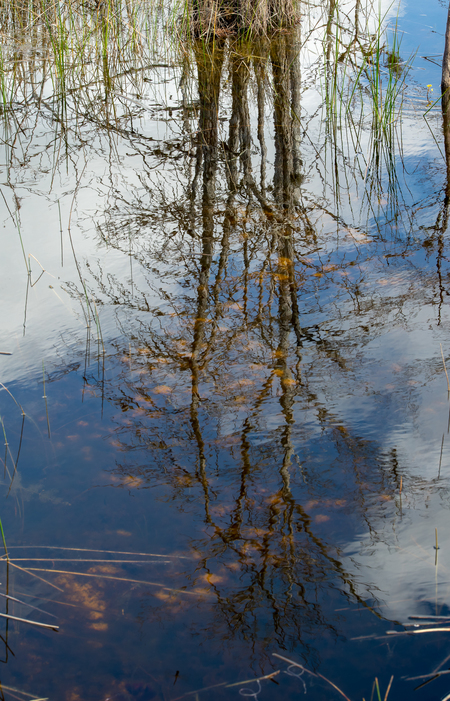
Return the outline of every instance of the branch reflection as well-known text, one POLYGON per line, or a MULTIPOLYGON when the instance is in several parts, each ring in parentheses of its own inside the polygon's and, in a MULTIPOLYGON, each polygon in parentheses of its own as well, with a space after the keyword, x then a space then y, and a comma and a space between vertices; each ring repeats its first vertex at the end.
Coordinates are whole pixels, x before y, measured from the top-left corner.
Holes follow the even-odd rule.
POLYGON ((398 487, 398 480, 376 445, 357 436, 336 413, 327 397, 327 377, 345 377, 347 366, 338 344, 301 320, 306 316, 304 249, 315 244, 315 233, 301 199, 302 167, 298 46, 291 35, 281 34, 271 42, 235 45, 227 55, 225 44, 200 45, 195 54, 199 101, 193 172, 185 194, 185 209, 177 208, 178 230, 162 236, 159 249, 149 254, 160 263, 160 304, 135 331, 132 355, 118 351, 127 366, 106 392, 122 407, 115 435, 124 458, 112 471, 123 487, 145 489, 158 482, 164 486, 167 499, 204 522, 205 536, 190 543, 197 565, 185 575, 193 590, 207 586, 216 597, 205 634, 225 639, 238 635, 262 652, 270 641, 282 647, 304 644, 305 655, 314 655, 309 638, 324 629, 338 635, 336 623, 326 618, 321 604, 327 592, 338 590, 363 606, 377 595, 369 583, 357 584, 342 564, 338 548, 355 513, 371 527, 371 493, 389 495, 398 487), (273 84, 274 152, 273 183, 266 183, 270 166, 262 126, 269 97, 269 78, 273 84), (249 102, 252 68, 256 77, 257 120, 256 137, 259 144, 259 182, 255 177, 253 128, 249 102), (221 137, 220 94, 225 79, 231 83, 231 113, 226 141, 221 137), (176 256, 177 283, 168 286, 164 279, 176 256), (315 374, 303 374, 314 358, 315 374))

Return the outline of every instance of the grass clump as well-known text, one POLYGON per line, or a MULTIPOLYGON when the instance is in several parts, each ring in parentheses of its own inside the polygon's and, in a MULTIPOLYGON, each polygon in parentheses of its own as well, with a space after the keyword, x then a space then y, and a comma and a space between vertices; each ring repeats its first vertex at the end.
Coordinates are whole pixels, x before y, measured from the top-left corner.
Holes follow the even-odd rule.
POLYGON ((234 34, 248 36, 254 36, 269 35, 278 30, 290 28, 298 24, 300 17, 299 6, 296 0, 188 0, 187 12, 183 19, 183 31, 197 37, 207 37, 214 36, 223 37, 234 34))

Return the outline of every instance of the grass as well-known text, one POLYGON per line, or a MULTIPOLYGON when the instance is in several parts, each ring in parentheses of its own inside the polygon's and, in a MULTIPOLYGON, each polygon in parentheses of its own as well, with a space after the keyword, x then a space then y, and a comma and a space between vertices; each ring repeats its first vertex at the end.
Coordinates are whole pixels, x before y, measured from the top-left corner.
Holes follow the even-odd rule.
MULTIPOLYGON (((256 35, 268 39, 276 31, 297 25, 299 18, 299 6, 292 0, 278 0, 271 4, 242 0, 239 12, 229 10, 231 5, 219 0, 179 2, 163 7, 152 0, 134 5, 124 0, 105 0, 65 3, 43 0, 23 6, 15 0, 0 6, 0 30, 4 39, 0 54, 0 105, 4 122, 18 123, 20 110, 29 111, 32 104, 44 111, 51 111, 56 132, 55 158, 60 152, 75 120, 82 118, 103 129, 117 129, 130 117, 132 96, 145 93, 143 79, 145 70, 163 55, 169 63, 178 61, 178 55, 191 53, 194 35, 202 38, 202 50, 207 54, 217 40, 235 34, 245 39, 256 35), (18 56, 16 46, 18 41, 27 46, 27 52, 18 56), (122 94, 127 101, 118 101, 122 94)), ((372 155, 369 168, 378 163, 381 150, 386 161, 395 146, 395 129, 400 117, 402 94, 407 71, 400 59, 400 42, 396 26, 388 47, 384 30, 385 17, 379 16, 375 32, 356 26, 353 33, 338 4, 332 2, 324 27, 324 100, 329 141, 336 142, 339 132, 351 130, 351 143, 357 148, 361 138, 361 130, 367 114, 372 115, 372 155)))
MULTIPOLYGON (((401 152, 401 118, 407 77, 415 55, 411 55, 405 62, 401 58, 401 36, 396 19, 392 27, 388 19, 388 10, 384 15, 374 12, 367 17, 365 27, 359 26, 360 18, 355 14, 354 25, 343 23, 340 14, 340 6, 331 4, 323 44, 323 78, 322 90, 325 115, 326 139, 329 146, 327 158, 332 166, 337 153, 344 154, 348 161, 357 153, 357 168, 369 188, 367 199, 369 206, 372 198, 387 189, 383 179, 388 179, 387 190, 394 202, 398 187, 396 169, 396 154, 401 152), (364 146, 367 133, 369 137, 368 146, 364 146)), ((348 169, 334 166, 330 170, 336 179, 333 183, 337 198, 340 186, 337 176, 338 171, 344 175, 348 187, 348 169)))

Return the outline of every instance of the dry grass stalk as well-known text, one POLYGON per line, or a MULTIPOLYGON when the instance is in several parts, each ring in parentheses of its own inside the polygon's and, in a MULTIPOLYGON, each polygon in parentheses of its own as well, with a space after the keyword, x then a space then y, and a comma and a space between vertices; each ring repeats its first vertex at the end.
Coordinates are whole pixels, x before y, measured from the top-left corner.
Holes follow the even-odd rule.
MULTIPOLYGON (((209 592, 201 591, 190 591, 177 589, 165 586, 165 584, 146 581, 101 574, 54 570, 53 569, 35 568, 29 568, 26 570, 22 570, 32 574, 36 571, 40 571, 45 572, 75 576, 91 577, 92 578, 105 579, 130 583, 143 584, 149 586, 156 586, 166 591, 173 593, 181 594, 190 596, 201 597, 207 596, 209 592)), ((45 582, 47 580, 41 580, 45 582)))
POLYGON ((292 27, 299 22, 299 13, 297 3, 293 0, 239 0, 239 2, 230 2, 230 0, 188 0, 188 23, 185 29, 194 36, 207 38, 214 36, 222 37, 232 34, 242 34, 248 36, 269 35, 278 30, 292 27))
POLYGON ((25 619, 7 614, 1 613, 0 611, 0 616, 9 620, 12 620, 43 628, 50 629, 55 631, 59 631, 59 626, 52 624, 46 624, 28 619, 25 619))

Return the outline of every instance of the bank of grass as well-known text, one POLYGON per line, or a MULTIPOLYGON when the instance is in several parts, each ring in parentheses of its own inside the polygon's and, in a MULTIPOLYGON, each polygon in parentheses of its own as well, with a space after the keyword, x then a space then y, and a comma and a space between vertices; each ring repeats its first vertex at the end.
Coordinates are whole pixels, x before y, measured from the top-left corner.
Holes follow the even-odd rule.
MULTIPOLYGON (((356 169, 370 191, 365 194, 369 204, 375 187, 379 192, 397 193, 396 155, 402 155, 401 119, 408 75, 414 58, 414 54, 403 60, 401 56, 401 35, 396 18, 393 22, 388 19, 390 8, 383 15, 378 7, 372 6, 372 15, 366 14, 365 25, 361 25, 356 10, 354 24, 343 25, 339 3, 331 4, 326 30, 323 40, 323 66, 321 86, 325 116, 324 123, 324 138, 329 146, 327 153, 328 159, 335 159, 337 153, 345 154, 347 161, 354 161, 356 169)), ((333 166, 330 171, 336 176, 333 185, 338 198, 340 185, 337 167, 333 166)), ((347 173, 345 169, 340 173, 345 180, 347 173)))
MULTIPOLYGON (((173 61, 183 53, 189 53, 193 43, 200 38, 207 52, 215 40, 230 37, 269 39, 275 33, 292 29, 300 23, 300 3, 295 0, 242 0, 238 3, 221 0, 175 0, 170 4, 155 0, 136 3, 131 0, 76 0, 70 3, 56 0, 0 0, 0 106, 4 111, 39 97, 42 84, 50 79, 53 85, 53 95, 58 99, 101 83, 109 93, 130 91, 130 84, 137 71, 151 67, 155 61, 173 61)), ((382 85, 382 62, 387 55, 384 49, 383 19, 379 18, 377 31, 372 35, 358 26, 359 20, 355 13, 354 27, 348 27, 344 32, 339 2, 332 2, 327 10, 324 4, 324 66, 325 82, 324 103, 328 113, 334 120, 342 118, 360 97, 360 86, 364 80, 366 87, 365 101, 371 101, 375 130, 386 130, 392 122, 404 76, 394 59, 398 54, 398 39, 394 36, 388 80, 382 85)), ((377 11, 370 0, 365 12, 377 11)))
POLYGON ((107 85, 109 79, 117 73, 132 72, 137 65, 143 66, 151 62, 158 47, 156 35, 159 29, 159 7, 152 2, 135 3, 124 0, 99 0, 98 4, 79 1, 66 3, 41 0, 22 4, 19 0, 13 0, 0 3, 0 101, 4 110, 13 107, 14 103, 32 100, 39 96, 39 88, 49 79, 53 85, 53 93, 57 98, 65 97, 71 92, 82 89, 100 81, 107 85))

